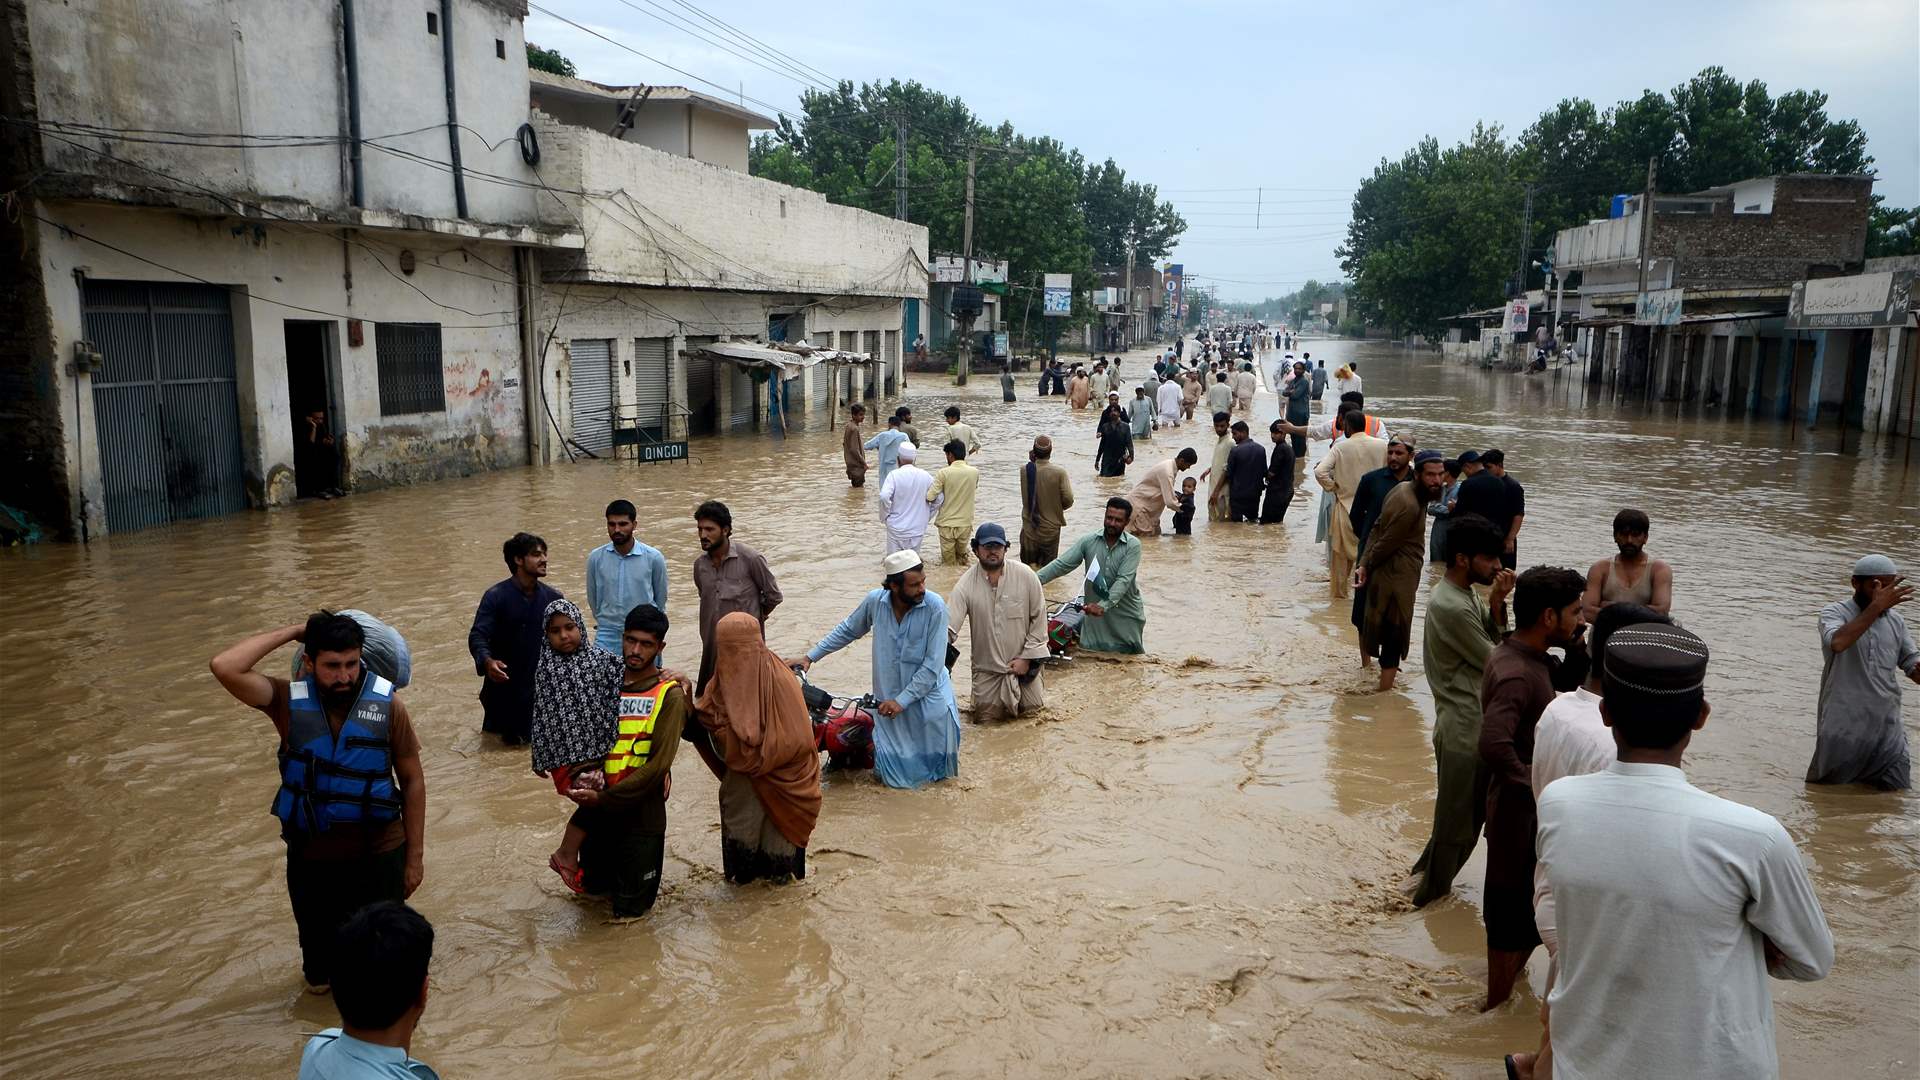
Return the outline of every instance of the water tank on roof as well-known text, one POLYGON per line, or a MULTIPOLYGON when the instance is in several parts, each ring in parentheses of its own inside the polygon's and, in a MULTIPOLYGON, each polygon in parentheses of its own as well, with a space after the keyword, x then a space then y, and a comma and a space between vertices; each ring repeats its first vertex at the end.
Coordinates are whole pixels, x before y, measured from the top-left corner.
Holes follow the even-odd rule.
POLYGON ((1633 196, 1629 194, 1617 194, 1612 197, 1610 209, 1609 218, 1616 219, 1625 216, 1626 204, 1633 196))

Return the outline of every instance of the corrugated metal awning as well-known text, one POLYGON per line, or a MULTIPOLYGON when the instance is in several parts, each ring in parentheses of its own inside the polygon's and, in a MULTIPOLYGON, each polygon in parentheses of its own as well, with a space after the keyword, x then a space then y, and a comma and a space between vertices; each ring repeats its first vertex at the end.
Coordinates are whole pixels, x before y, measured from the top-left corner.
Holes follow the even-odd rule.
POLYGON ((821 363, 851 365, 877 362, 870 354, 833 349, 819 348, 808 344, 735 341, 719 341, 681 349, 682 355, 702 355, 750 370, 779 370, 783 379, 795 378, 808 368, 821 363))

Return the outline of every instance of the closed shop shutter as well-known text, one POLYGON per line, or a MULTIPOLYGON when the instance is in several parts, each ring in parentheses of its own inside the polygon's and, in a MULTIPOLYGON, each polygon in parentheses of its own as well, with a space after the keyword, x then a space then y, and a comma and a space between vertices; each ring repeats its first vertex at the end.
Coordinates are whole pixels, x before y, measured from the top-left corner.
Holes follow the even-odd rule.
POLYGON ((902 358, 900 351, 901 347, 900 332, 896 330, 884 331, 884 347, 882 351, 883 361, 888 374, 889 386, 892 386, 893 373, 898 369, 902 358))
POLYGON ((612 456, 612 342, 607 340, 575 340, 570 343, 572 440, 576 446, 597 456, 612 456))
MULTIPOLYGON (((689 422, 689 434, 710 434, 717 430, 715 411, 716 393, 715 374, 715 361, 706 356, 689 356, 685 358, 686 368, 687 403, 690 411, 689 422)), ((690 351, 718 340, 711 336, 689 336, 684 339, 684 349, 690 351)))
POLYGON ((83 320, 88 337, 100 349, 103 364, 91 381, 108 529, 117 532, 234 512, 246 507, 236 380, 236 356, 228 288, 210 285, 86 280, 83 286, 83 320))
MULTIPOLYGON (((824 408, 829 404, 831 380, 836 369, 824 363, 816 365, 809 370, 813 383, 812 404, 816 409, 824 408)), ((832 332, 817 332, 812 335, 813 345, 818 348, 832 349, 832 332)))
POLYGON ((635 340, 634 373, 636 392, 636 413, 638 426, 656 439, 663 438, 669 413, 670 389, 671 384, 668 358, 671 338, 639 338, 635 340))

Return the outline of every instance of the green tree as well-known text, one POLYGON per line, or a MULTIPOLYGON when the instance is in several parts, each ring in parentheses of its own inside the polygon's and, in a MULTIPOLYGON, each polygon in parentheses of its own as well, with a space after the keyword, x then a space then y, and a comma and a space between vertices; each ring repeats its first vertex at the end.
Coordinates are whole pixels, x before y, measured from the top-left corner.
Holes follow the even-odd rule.
POLYGON ((529 68, 553 74, 571 77, 577 75, 574 63, 556 50, 544 49, 531 42, 526 42, 527 63, 529 68))
POLYGON ((1902 208, 1880 205, 1880 196, 1875 196, 1876 205, 1870 213, 1866 252, 1866 258, 1878 258, 1894 256, 1920 255, 1920 208, 1902 208))

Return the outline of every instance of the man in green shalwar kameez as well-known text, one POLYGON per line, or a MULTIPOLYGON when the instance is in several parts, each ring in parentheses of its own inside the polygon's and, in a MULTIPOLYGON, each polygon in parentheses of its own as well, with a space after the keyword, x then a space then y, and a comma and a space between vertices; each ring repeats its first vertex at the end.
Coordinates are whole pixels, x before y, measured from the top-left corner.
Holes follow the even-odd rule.
POLYGON ((1140 541, 1125 530, 1134 508, 1126 498, 1114 497, 1107 501, 1103 532, 1088 534, 1037 573, 1044 584, 1083 566, 1087 569, 1084 588, 1085 616, 1079 628, 1079 646, 1087 650, 1126 654, 1143 654, 1145 611, 1136 580, 1141 550, 1140 541))
POLYGON ((1437 789, 1431 837, 1412 870, 1411 899, 1419 907, 1449 893, 1453 880, 1477 844, 1484 819, 1490 771, 1478 752, 1482 721, 1480 693, 1484 666, 1505 622, 1505 601, 1515 577, 1501 566, 1505 535, 1482 516, 1466 515, 1453 519, 1449 526, 1446 576, 1431 587, 1425 618, 1422 660, 1435 702, 1433 745, 1436 759, 1437 789), (1485 606, 1473 590, 1474 585, 1493 586, 1485 606))

